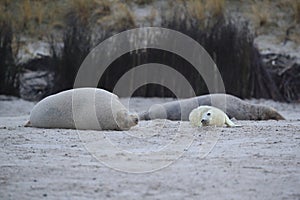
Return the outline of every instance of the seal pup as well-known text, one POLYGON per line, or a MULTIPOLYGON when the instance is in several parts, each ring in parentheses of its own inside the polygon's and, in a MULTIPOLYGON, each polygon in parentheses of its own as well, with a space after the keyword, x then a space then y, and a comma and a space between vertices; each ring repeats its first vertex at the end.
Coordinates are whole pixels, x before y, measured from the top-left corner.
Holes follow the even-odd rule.
POLYGON ((233 123, 225 113, 221 110, 217 108, 210 106, 201 106, 191 111, 189 116, 189 120, 192 125, 197 127, 200 126, 222 126, 226 125, 229 127, 242 127, 239 125, 237 125, 233 123))
POLYGON ((128 110, 123 106, 116 95, 102 89, 92 88, 80 88, 64 91, 47 97, 36 104, 31 112, 29 121, 26 126, 45 128, 59 128, 100 130, 129 130, 130 128, 138 123, 138 116, 134 114, 129 114, 128 110))
POLYGON ((142 120, 160 119, 179 120, 188 121, 190 112, 194 109, 202 105, 206 105, 213 106, 220 109, 226 113, 230 118, 234 118, 238 120, 268 120, 272 119, 277 120, 284 120, 285 118, 281 115, 274 109, 268 106, 253 104, 247 102, 239 98, 232 95, 226 94, 210 94, 196 97, 169 102, 153 106, 148 110, 139 114, 139 119, 142 120))

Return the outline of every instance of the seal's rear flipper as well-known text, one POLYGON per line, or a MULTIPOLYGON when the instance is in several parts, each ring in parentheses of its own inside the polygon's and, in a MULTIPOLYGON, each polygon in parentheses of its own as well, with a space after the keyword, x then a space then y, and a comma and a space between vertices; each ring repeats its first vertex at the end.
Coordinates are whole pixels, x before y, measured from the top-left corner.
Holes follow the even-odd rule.
POLYGON ((225 124, 229 127, 242 127, 242 125, 237 125, 229 119, 227 115, 225 117, 225 124))
POLYGON ((234 127, 244 127, 241 125, 233 125, 235 126, 231 126, 234 127))
POLYGON ((228 125, 226 124, 228 128, 239 128, 244 126, 242 125, 235 125, 237 124, 232 125, 228 125))
POLYGON ((31 124, 31 122, 29 121, 23 126, 26 127, 32 127, 31 124))
MULTIPOLYGON (((273 115, 275 115, 273 118, 274 119, 278 121, 279 120, 286 120, 285 117, 284 117, 279 113, 276 111, 277 112, 273 115)), ((271 119, 272 119, 272 118, 271 118, 271 119)))

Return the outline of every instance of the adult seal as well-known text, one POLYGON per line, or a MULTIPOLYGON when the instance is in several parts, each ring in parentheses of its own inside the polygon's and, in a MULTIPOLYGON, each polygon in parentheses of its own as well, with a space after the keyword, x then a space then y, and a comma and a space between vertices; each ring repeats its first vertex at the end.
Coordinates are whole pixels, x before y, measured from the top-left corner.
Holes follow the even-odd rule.
POLYGON ((36 104, 31 112, 29 121, 26 126, 45 128, 59 128, 101 130, 129 130, 130 128, 138 123, 138 116, 133 114, 129 114, 128 110, 123 106, 116 95, 102 89, 92 88, 80 88, 64 91, 47 97, 36 104))
POLYGON ((162 104, 157 104, 153 106, 148 110, 139 114, 139 119, 142 120, 160 119, 179 120, 188 121, 190 112, 197 107, 205 105, 209 106, 213 106, 220 109, 228 115, 228 117, 237 119, 238 120, 268 120, 272 119, 277 120, 282 120, 286 119, 273 108, 267 106, 249 103, 239 98, 232 95, 226 94, 210 94, 176 101, 174 101, 162 104))

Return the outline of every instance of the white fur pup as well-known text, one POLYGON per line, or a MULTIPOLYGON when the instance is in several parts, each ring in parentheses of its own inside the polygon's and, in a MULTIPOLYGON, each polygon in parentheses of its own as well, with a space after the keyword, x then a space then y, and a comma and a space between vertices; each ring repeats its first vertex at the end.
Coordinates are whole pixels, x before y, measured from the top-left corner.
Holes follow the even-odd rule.
POLYGON ((189 120, 193 126, 224 126, 225 124, 230 127, 238 127, 238 125, 235 125, 223 111, 217 108, 210 106, 201 106, 197 108, 193 110, 192 110, 189 116, 189 120))
POLYGON ((61 92, 47 97, 36 104, 31 112, 29 121, 26 126, 29 126, 45 128, 62 128, 79 129, 102 130, 129 130, 130 128, 138 123, 138 119, 137 115, 130 115, 128 111, 121 103, 116 95, 105 90, 94 88, 79 88, 61 92))

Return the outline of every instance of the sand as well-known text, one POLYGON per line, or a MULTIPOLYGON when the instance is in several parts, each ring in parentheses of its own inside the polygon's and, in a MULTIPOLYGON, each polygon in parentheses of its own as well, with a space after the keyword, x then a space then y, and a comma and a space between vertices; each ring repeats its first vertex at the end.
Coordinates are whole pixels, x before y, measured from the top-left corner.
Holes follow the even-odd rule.
MULTIPOLYGON (((162 120, 144 121, 129 131, 81 131, 62 129, 49 129, 27 128, 23 127, 27 120, 34 103, 28 102, 18 99, 1 96, 0 107, 0 199, 142 199, 300 199, 300 105, 274 102, 269 100, 250 100, 253 102, 273 106, 288 120, 282 121, 236 121, 244 127, 238 128, 215 127, 197 128, 191 127, 188 122, 181 122, 162 120)), ((135 111, 141 111, 153 104, 172 100, 156 98, 147 99, 139 98, 130 99, 130 110, 135 111)), ((128 99, 122 99, 125 105, 128 99)))

